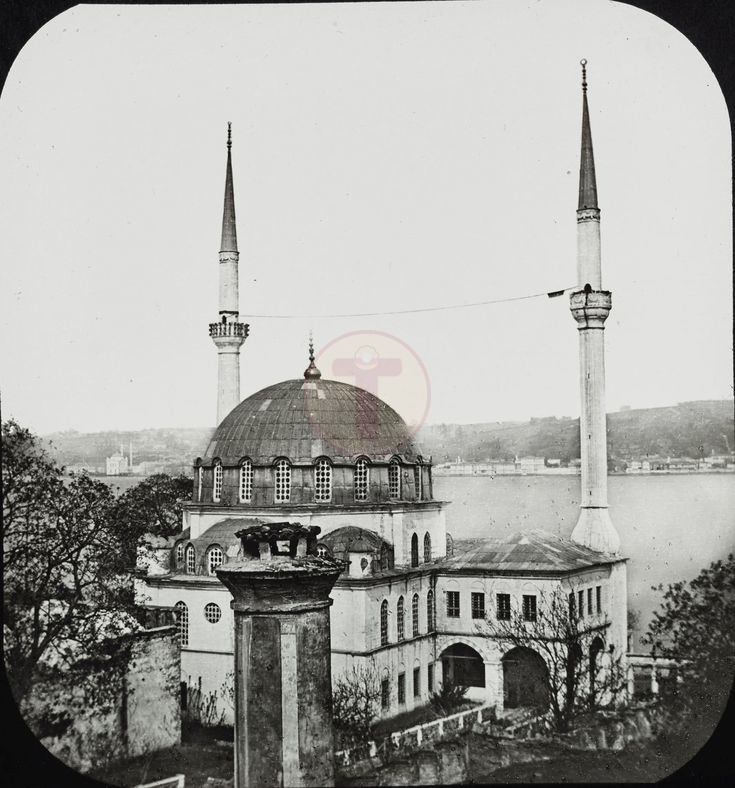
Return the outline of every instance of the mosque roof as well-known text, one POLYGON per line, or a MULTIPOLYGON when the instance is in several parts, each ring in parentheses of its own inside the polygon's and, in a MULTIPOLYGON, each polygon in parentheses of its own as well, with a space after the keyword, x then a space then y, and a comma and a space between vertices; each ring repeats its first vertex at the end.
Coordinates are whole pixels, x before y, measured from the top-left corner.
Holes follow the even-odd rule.
POLYGON ((323 456, 338 462, 354 462, 357 457, 386 462, 396 455, 406 462, 415 462, 421 451, 412 440, 412 433, 399 414, 379 398, 365 390, 343 382, 322 379, 312 362, 305 378, 284 381, 267 387, 245 399, 230 412, 216 429, 203 459, 203 464, 210 464, 214 458, 219 458, 223 464, 236 464, 246 456, 256 464, 270 464, 278 457, 288 458, 292 462, 310 462, 323 456))
POLYGON ((464 571, 474 571, 508 573, 539 572, 553 574, 578 570, 600 565, 605 565, 619 561, 620 557, 599 552, 562 537, 541 530, 522 531, 505 538, 489 538, 481 540, 466 551, 442 562, 441 568, 459 572, 464 571))

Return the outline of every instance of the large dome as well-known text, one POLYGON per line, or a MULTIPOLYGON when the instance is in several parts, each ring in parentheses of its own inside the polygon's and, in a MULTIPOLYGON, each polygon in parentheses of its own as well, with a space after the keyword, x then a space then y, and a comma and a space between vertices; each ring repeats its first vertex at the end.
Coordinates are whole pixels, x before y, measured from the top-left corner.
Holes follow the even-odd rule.
POLYGON ((353 462, 359 456, 386 463, 394 455, 411 464, 420 456, 420 449, 412 441, 412 433, 404 421, 391 407, 369 392, 346 383, 315 378, 307 379, 302 378, 281 382, 263 389, 244 400, 229 413, 217 428, 207 449, 203 464, 208 464, 217 457, 224 465, 235 464, 246 457, 257 465, 271 464, 278 457, 288 458, 292 462, 309 462, 319 457, 327 457, 337 461, 353 462))

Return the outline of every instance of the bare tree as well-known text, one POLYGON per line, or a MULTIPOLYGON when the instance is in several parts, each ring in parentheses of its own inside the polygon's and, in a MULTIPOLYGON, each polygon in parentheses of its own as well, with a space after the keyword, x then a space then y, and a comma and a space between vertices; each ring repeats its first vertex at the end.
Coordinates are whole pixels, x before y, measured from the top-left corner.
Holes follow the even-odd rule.
POLYGON ((483 634, 488 634, 498 640, 505 651, 514 648, 532 651, 543 660, 543 666, 539 666, 536 677, 543 689, 542 696, 534 699, 539 706, 548 706, 555 728, 560 731, 569 730, 574 720, 580 713, 605 706, 615 705, 622 696, 625 677, 621 662, 621 654, 611 647, 605 648, 604 639, 609 622, 596 616, 583 618, 576 611, 573 597, 559 589, 549 594, 541 594, 534 609, 517 610, 510 613, 509 618, 480 624, 483 634))
POLYGON ((372 661, 367 665, 353 666, 351 670, 333 682, 332 693, 334 725, 340 738, 355 741, 363 741, 369 738, 379 715, 381 690, 377 669, 372 661))

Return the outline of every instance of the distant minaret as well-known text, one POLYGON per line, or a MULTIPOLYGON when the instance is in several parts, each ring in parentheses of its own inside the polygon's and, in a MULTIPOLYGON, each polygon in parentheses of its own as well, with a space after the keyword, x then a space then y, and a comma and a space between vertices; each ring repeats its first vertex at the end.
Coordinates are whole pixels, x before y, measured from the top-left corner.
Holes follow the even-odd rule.
POLYGON ((240 384, 239 351, 249 332, 249 326, 239 322, 239 292, 238 269, 239 256, 237 244, 235 211, 231 156, 231 124, 228 124, 226 178, 225 187, 221 245, 219 256, 219 321, 209 325, 209 333, 218 350, 218 380, 217 425, 240 401, 240 384))
POLYGON ((579 201, 577 213, 577 269, 579 289, 570 295, 570 308, 579 332, 581 403, 580 427, 581 445, 581 509, 578 521, 572 533, 572 540, 596 550, 616 554, 620 547, 620 539, 608 513, 604 345, 604 324, 611 309, 611 292, 602 289, 601 276, 600 213, 598 205, 594 160, 587 99, 586 60, 581 60, 583 101, 579 201))

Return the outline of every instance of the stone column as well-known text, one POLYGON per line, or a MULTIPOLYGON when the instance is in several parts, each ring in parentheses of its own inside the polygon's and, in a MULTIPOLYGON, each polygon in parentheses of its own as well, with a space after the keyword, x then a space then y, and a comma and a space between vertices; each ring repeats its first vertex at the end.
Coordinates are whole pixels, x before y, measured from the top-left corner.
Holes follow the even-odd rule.
POLYGON ((487 702, 496 704, 497 711, 502 711, 504 703, 503 668, 502 662, 497 660, 493 661, 485 660, 485 680, 487 692, 487 702))
POLYGON ((242 555, 218 568, 217 575, 232 593, 235 628, 235 788, 304 787, 334 785, 331 690, 329 594, 343 565, 314 554, 319 527, 277 522, 247 528, 237 533, 242 542, 242 555))

